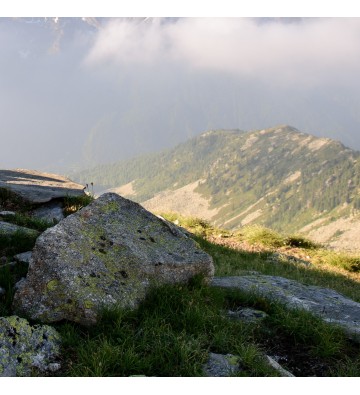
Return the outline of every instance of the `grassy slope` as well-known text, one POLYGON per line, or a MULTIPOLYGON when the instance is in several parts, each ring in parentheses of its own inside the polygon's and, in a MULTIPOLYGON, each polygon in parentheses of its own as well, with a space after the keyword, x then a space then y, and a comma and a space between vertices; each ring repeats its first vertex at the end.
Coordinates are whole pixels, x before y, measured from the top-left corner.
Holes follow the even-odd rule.
MULTIPOLYGON (((203 376, 202 368, 210 352, 239 355, 241 359, 241 376, 273 376, 278 374, 264 361, 263 352, 279 356, 281 364, 298 376, 360 376, 360 354, 359 346, 348 341, 341 331, 302 311, 289 311, 279 304, 270 302, 259 296, 210 288, 203 283, 200 277, 186 285, 166 286, 152 291, 136 312, 117 309, 103 312, 103 319, 96 327, 87 328, 71 323, 60 323, 55 325, 63 337, 62 370, 56 374, 63 376, 126 376, 135 375, 158 376, 203 376), (225 311, 245 306, 261 309, 269 315, 261 324, 246 324, 226 318, 225 311)), ((344 255, 342 259, 335 259, 333 253, 318 248, 310 242, 298 236, 284 236, 264 228, 248 228, 235 234, 211 227, 204 221, 194 218, 175 217, 170 215, 169 220, 176 220, 195 234, 195 238, 206 251, 213 256, 216 268, 216 275, 240 275, 249 270, 255 270, 262 273, 280 275, 307 283, 331 287, 360 302, 358 263, 357 258, 344 255), (314 265, 307 267, 299 266, 285 260, 275 264, 268 259, 274 250, 309 257, 314 265)), ((19 265, 14 268, 7 266, 0 269, 0 286, 6 289, 6 294, 0 297, 0 315, 10 315, 14 283, 28 271, 26 265, 19 265)), ((30 240, 24 235, 20 235, 15 240, 7 240, 6 246, 1 247, 0 255, 6 254, 10 260, 12 254, 32 247, 34 240, 30 240), (28 244, 20 248, 20 240, 28 244)), ((35 226, 28 221, 28 226, 35 226)))
MULTIPOLYGON (((166 286, 152 291, 137 311, 114 310, 105 312, 102 321, 94 328, 85 328, 69 323, 57 326, 64 338, 65 356, 64 363, 65 369, 64 374, 74 376, 124 376, 135 375, 158 376, 201 376, 209 352, 238 355, 241 359, 241 371, 238 376, 273 376, 278 374, 264 362, 263 353, 278 355, 283 366, 298 376, 358 376, 360 372, 360 346, 346 340, 342 331, 303 311, 289 311, 281 304, 270 302, 262 297, 252 294, 209 288, 198 278, 186 285, 166 286), (225 311, 240 307, 251 307, 265 311, 269 315, 262 323, 246 324, 226 319, 225 311)), ((330 260, 320 260, 325 251, 304 238, 283 236, 267 229, 249 229, 249 233, 231 235, 225 231, 211 228, 205 221, 168 215, 168 219, 175 220, 192 232, 203 249, 213 256, 216 268, 216 275, 242 275, 250 270, 295 279, 304 283, 331 287, 360 302, 360 279, 357 270, 348 266, 346 260, 333 265, 330 260), (285 250, 289 253, 306 254, 313 262, 313 266, 305 267, 285 261, 274 264, 267 259, 273 252, 285 250), (208 241, 213 238, 226 241, 227 246, 208 241)))
POLYGON ((288 126, 253 132, 215 131, 206 133, 170 150, 111 165, 98 167, 74 176, 77 180, 84 183, 92 180, 97 187, 116 187, 135 180, 136 201, 145 201, 161 191, 178 188, 201 179, 207 179, 196 190, 211 201, 211 208, 223 207, 214 219, 221 225, 228 221, 227 228, 237 228, 248 213, 241 215, 249 206, 254 205, 253 211, 261 210, 261 215, 256 219, 257 223, 282 231, 294 231, 322 216, 333 216, 348 214, 360 208, 360 199, 357 192, 360 187, 360 168, 359 153, 346 148, 339 142, 321 139, 299 132, 288 126))

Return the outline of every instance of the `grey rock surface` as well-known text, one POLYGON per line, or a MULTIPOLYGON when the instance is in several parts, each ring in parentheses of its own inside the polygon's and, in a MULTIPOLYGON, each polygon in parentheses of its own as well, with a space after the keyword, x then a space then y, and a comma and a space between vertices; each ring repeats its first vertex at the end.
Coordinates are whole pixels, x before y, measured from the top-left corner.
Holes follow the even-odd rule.
POLYGON ((63 198, 69 195, 74 196, 80 196, 85 194, 84 190, 84 186, 73 182, 66 177, 54 174, 22 169, 14 169, 12 170, 0 170, 0 188, 6 188, 28 201, 32 203, 44 203, 56 198, 63 198))
POLYGON ((282 377, 295 377, 292 373, 282 367, 276 360, 271 357, 267 355, 266 354, 266 359, 270 366, 276 370, 280 375, 282 377))
POLYGON ((33 211, 32 215, 37 218, 48 222, 55 223, 60 222, 61 220, 65 218, 65 216, 63 212, 63 205, 61 201, 51 201, 51 202, 43 204, 42 206, 38 208, 33 211))
POLYGON ((212 282, 213 286, 228 288, 237 288, 245 291, 258 293, 267 298, 276 300, 285 304, 290 308, 300 308, 308 311, 320 317, 327 322, 339 325, 343 328, 352 339, 360 342, 360 304, 342 295, 331 289, 324 288, 302 284, 297 281, 275 276, 259 275, 254 275, 250 276, 215 277, 212 282))
POLYGON ((15 216, 16 213, 12 211, 0 211, 0 216, 15 216))
POLYGON ((14 316, 8 317, 0 317, 0 377, 22 377, 31 376, 34 370, 43 373, 47 371, 53 371, 60 368, 58 359, 60 352, 60 336, 55 329, 49 326, 44 326, 38 325, 30 326, 27 320, 14 316))
POLYGON ((255 323, 263 320, 264 319, 268 316, 265 312, 258 310, 250 308, 240 308, 234 311, 230 310, 229 310, 227 314, 229 318, 240 320, 247 323, 255 323))
POLYGON ((20 231, 26 233, 26 234, 35 236, 41 233, 38 232, 38 231, 24 227, 20 226, 10 223, 2 221, 0 221, 0 234, 12 235, 20 231))
POLYGON ((207 362, 203 369, 205 375, 209 377, 229 377, 235 374, 240 371, 240 363, 241 361, 239 357, 231 354, 225 354, 227 355, 213 353, 209 353, 209 357, 207 362))
POLYGON ((29 264, 32 256, 32 251, 28 251, 26 252, 20 253, 16 255, 13 257, 16 261, 21 263, 25 263, 29 264))
POLYGON ((65 319, 86 324, 91 324, 97 321, 99 307, 116 305, 128 308, 135 308, 144 297, 150 284, 176 283, 185 282, 195 275, 201 273, 210 280, 214 273, 213 259, 200 249, 195 242, 176 229, 175 224, 171 227, 138 204, 112 193, 108 193, 101 196, 88 206, 69 216, 40 235, 35 245, 26 280, 20 283, 14 297, 13 307, 19 315, 23 314, 41 322, 53 322, 65 319))

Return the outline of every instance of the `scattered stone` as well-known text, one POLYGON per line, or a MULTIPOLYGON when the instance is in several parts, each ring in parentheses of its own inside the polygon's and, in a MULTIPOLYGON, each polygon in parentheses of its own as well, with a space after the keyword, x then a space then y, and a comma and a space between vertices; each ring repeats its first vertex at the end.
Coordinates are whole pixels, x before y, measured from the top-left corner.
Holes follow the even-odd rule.
POLYGON ((35 230, 20 226, 11 223, 0 221, 0 234, 12 235, 20 231, 28 235, 30 235, 35 236, 39 234, 39 232, 35 230))
POLYGON ((66 319, 84 324, 93 324, 97 322, 98 312, 101 307, 119 305, 125 308, 135 308, 144 297, 149 286, 167 283, 184 283, 197 274, 203 274, 209 281, 215 273, 212 258, 198 247, 194 240, 185 236, 175 225, 171 227, 138 204, 113 193, 105 193, 89 205, 66 218, 40 235, 34 248, 26 280, 18 284, 18 289, 15 293, 13 307, 17 313, 42 322, 53 322, 66 319))
POLYGON ((6 188, 31 203, 43 203, 48 202, 53 199, 62 198, 69 196, 80 196, 85 195, 84 186, 73 182, 66 177, 54 174, 22 169, 15 169, 13 170, 0 170, 0 188, 6 188))
POLYGON ((266 354, 266 358, 271 367, 275 369, 280 375, 282 377, 295 377, 292 373, 283 368, 276 360, 271 357, 267 355, 266 354))
POLYGON ((0 266, 6 265, 7 263, 7 257, 5 256, 1 256, 0 259, 0 266))
POLYGON ((1 211, 0 214, 0 216, 15 216, 16 214, 15 212, 11 211, 1 211))
POLYGON ((240 371, 240 365, 241 361, 240 357, 230 354, 222 355, 224 354, 209 353, 209 357, 208 361, 204 367, 203 366, 204 374, 208 377, 229 377, 235 374, 240 371))
POLYGON ((305 285, 293 280, 275 276, 259 275, 253 275, 251 276, 217 277, 213 279, 212 284, 214 286, 225 288, 237 288, 246 291, 259 293, 265 298, 277 300, 285 304, 289 308, 301 308, 321 317, 324 321, 335 324, 340 325, 353 340, 360 342, 360 304, 352 300, 347 298, 333 290, 316 286, 305 285))
POLYGON ((59 369, 61 365, 57 362, 60 352, 60 336, 55 329, 49 326, 42 326, 38 325, 30 326, 27 320, 14 316, 8 317, 0 317, 0 377, 22 377, 31 376, 34 369, 43 373, 49 371, 53 372, 55 368, 59 369))
POLYGON ((276 252, 272 254, 267 258, 267 262, 273 263, 286 262, 296 264, 302 264, 300 265, 310 266, 312 262, 302 259, 298 258, 292 255, 283 254, 283 253, 276 252))
POLYGON ((247 323, 255 323, 261 321, 267 317, 268 315, 264 312, 262 311, 249 308, 240 308, 235 311, 228 310, 228 314, 227 314, 229 318, 235 319, 243 321, 247 323))
POLYGON ((24 263, 29 264, 32 256, 32 251, 28 251, 28 252, 19 253, 13 257, 16 261, 20 263, 24 263))
POLYGON ((4 288, 0 287, 0 296, 2 296, 6 294, 6 292, 4 288))
POLYGON ((38 208, 33 211, 32 215, 37 218, 45 221, 53 223, 57 223, 61 221, 61 220, 65 218, 65 216, 63 212, 63 203, 60 201, 52 201, 50 202, 45 204, 38 208))

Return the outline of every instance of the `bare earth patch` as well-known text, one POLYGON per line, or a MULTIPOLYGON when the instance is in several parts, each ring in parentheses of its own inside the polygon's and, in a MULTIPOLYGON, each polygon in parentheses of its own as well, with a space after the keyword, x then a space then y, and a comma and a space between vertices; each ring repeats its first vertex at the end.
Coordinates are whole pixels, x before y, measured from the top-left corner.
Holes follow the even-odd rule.
POLYGON ((350 217, 348 218, 341 218, 328 224, 319 227, 315 230, 310 231, 308 235, 310 238, 317 242, 325 244, 331 248, 338 250, 356 251, 360 250, 360 217, 350 217))
POLYGON ((133 196, 136 195, 136 192, 134 188, 134 181, 131 181, 130 183, 122 185, 122 186, 110 189, 106 192, 111 192, 116 193, 122 196, 127 197, 133 196))
POLYGON ((210 221, 220 210, 220 208, 212 209, 209 208, 210 202, 199 193, 194 191, 202 180, 198 180, 183 187, 173 190, 164 191, 158 194, 151 199, 141 203, 144 208, 153 212, 178 212, 185 216, 199 217, 210 221))

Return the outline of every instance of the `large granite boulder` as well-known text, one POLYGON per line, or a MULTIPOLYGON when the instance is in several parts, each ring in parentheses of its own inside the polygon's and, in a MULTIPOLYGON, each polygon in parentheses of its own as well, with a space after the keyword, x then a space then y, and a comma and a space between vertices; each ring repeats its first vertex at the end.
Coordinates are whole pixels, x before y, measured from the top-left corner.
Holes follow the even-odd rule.
POLYGON ((54 174, 22 169, 16 169, 12 170, 0 170, 0 187, 9 190, 27 201, 31 203, 38 204, 48 202, 53 199, 63 198, 67 196, 78 196, 85 195, 84 186, 76 183, 63 176, 54 174))
POLYGON ((135 308, 144 297, 150 284, 176 283, 185 282, 195 275, 201 273, 210 280, 214 273, 212 258, 200 249, 195 242, 174 225, 170 224, 147 211, 140 205, 113 193, 108 193, 103 195, 88 206, 69 216, 53 227, 46 230, 37 240, 30 263, 27 278, 20 283, 14 297, 14 308, 17 313, 42 322, 53 322, 65 319, 85 324, 92 324, 97 321, 99 308, 103 306, 119 305, 126 308, 135 308))
POLYGON ((25 319, 14 316, 8 317, 0 317, 0 377, 19 377, 30 376, 37 373, 42 375, 47 372, 54 372, 60 368, 59 360, 60 352, 60 336, 56 330, 49 326, 36 325, 32 326, 25 319))

